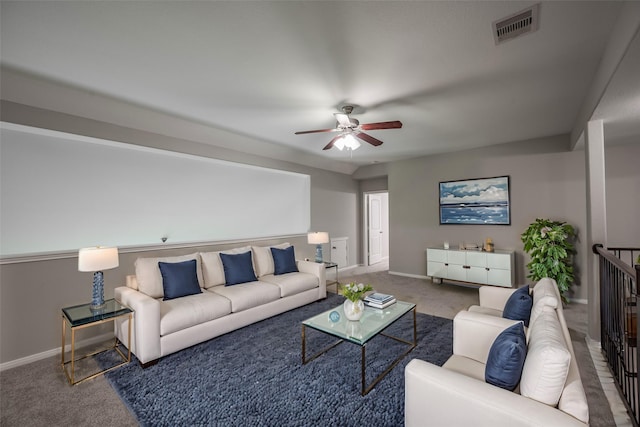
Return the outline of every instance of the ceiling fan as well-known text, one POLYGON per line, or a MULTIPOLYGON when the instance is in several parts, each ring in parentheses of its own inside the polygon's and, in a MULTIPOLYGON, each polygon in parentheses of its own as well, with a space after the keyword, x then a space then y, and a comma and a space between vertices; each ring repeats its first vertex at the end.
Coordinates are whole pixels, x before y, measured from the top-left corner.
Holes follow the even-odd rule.
POLYGON ((401 128, 403 124, 399 121, 395 121, 371 123, 361 125, 358 120, 349 116, 352 112, 354 107, 350 105, 346 105, 342 107, 343 113, 334 113, 337 121, 336 128, 295 132, 296 135, 313 133, 330 132, 340 132, 340 134, 332 139, 322 150, 328 150, 335 146, 341 150, 345 147, 352 150, 356 149, 361 145, 357 138, 376 146, 382 145, 383 141, 375 138, 363 132, 363 131, 401 128))

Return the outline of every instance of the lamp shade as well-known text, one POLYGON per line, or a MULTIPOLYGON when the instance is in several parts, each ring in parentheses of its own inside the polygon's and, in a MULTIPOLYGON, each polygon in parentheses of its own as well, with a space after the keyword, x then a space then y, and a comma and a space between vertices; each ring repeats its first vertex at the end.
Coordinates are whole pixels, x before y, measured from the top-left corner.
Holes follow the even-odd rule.
POLYGON ((329 234, 326 232, 312 232, 308 233, 308 243, 311 244, 322 244, 329 243, 329 234))
POLYGON ((104 270, 114 268, 119 266, 118 249, 113 247, 92 247, 88 248, 83 248, 79 250, 78 261, 78 270, 85 272, 95 272, 104 270))

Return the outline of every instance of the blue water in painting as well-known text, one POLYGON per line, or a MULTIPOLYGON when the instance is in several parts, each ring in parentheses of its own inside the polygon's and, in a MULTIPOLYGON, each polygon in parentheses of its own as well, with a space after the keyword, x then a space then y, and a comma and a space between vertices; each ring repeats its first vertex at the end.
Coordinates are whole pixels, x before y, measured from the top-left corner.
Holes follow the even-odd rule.
POLYGON ((440 216, 442 224, 509 224, 509 206, 505 204, 498 204, 492 205, 484 204, 480 206, 452 204, 453 205, 440 205, 440 216))

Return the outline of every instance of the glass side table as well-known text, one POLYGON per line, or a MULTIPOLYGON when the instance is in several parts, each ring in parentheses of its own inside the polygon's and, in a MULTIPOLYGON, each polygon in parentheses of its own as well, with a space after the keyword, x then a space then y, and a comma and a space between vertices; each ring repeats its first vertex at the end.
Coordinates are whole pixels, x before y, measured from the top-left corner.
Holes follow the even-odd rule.
POLYGON ((328 270, 332 268, 335 268, 335 281, 329 281, 328 279, 326 283, 327 287, 335 284, 336 286, 336 294, 339 294, 339 290, 338 269, 338 263, 328 262, 324 261, 325 267, 325 269, 328 270))
POLYGON ((121 304, 114 299, 105 300, 105 307, 98 310, 91 310, 90 303, 64 308, 62 310, 62 335, 61 364, 64 372, 70 384, 74 385, 95 377, 129 363, 131 359, 131 328, 133 317, 133 311, 129 308, 121 304), (75 337, 76 331, 85 328, 99 325, 106 322, 114 321, 122 317, 128 317, 128 332, 127 355, 119 348, 117 336, 114 340, 113 346, 81 356, 76 358, 76 342, 75 337), (79 379, 76 379, 75 372, 76 362, 85 358, 109 351, 114 349, 122 360, 122 362, 79 379), (71 356, 69 361, 65 361, 65 349, 67 325, 70 329, 71 333, 71 342, 70 346, 71 356), (70 364, 70 370, 66 369, 70 364))

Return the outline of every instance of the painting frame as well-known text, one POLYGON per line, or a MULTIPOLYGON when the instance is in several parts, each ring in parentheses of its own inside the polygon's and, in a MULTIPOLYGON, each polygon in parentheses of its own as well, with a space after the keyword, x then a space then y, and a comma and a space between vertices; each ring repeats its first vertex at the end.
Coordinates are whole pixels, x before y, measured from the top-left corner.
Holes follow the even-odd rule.
POLYGON ((440 225, 511 225, 510 192, 510 175, 492 177, 445 181, 439 182, 439 215, 440 225))

